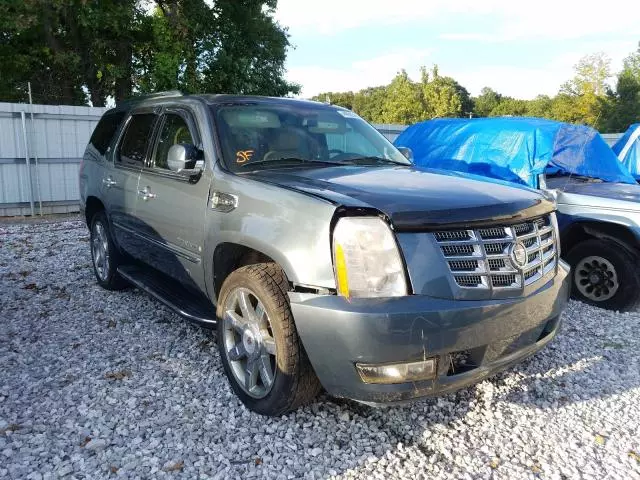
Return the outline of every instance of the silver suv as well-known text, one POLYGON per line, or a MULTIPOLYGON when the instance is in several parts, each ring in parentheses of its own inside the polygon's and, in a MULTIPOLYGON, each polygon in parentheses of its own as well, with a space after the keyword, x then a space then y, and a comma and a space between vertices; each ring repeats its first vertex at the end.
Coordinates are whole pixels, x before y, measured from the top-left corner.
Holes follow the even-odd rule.
POLYGON ((469 385, 538 351, 556 335, 569 290, 566 264, 560 260, 554 204, 534 191, 476 181, 453 174, 435 174, 419 169, 376 130, 349 110, 320 103, 289 99, 219 95, 185 96, 169 92, 125 102, 104 114, 91 137, 80 172, 81 206, 90 229, 93 264, 98 284, 110 290, 136 285, 190 321, 215 328, 223 366, 235 393, 250 410, 277 416, 313 399, 323 386, 330 394, 373 404, 384 404, 444 393, 469 385))

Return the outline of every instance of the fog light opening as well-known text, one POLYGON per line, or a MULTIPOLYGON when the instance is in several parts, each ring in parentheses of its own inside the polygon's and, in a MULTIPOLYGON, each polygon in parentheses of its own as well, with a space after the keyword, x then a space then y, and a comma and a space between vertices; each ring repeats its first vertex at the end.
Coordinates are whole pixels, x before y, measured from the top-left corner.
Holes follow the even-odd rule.
POLYGON ((436 358, 431 358, 420 361, 402 363, 384 364, 370 364, 356 363, 356 368, 363 382, 371 384, 394 384, 412 382, 434 379, 437 373, 437 363, 436 358))

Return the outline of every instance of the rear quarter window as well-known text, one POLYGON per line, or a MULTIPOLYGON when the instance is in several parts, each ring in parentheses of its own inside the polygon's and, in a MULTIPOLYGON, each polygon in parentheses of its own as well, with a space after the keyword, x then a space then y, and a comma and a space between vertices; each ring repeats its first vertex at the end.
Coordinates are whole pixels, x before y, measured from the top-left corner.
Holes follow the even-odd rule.
POLYGON ((125 116, 125 112, 114 112, 112 113, 107 113, 100 119, 91 136, 89 143, 104 156, 117 130, 125 116))

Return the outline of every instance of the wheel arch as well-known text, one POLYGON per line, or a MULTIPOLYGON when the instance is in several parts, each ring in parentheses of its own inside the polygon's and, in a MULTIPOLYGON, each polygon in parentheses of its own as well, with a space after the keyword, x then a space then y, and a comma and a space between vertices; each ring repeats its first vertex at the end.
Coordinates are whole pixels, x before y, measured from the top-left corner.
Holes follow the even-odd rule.
POLYGON ((261 263, 274 263, 281 267, 288 281, 287 269, 279 262, 262 251, 242 244, 230 242, 224 242, 217 245, 213 254, 213 290, 215 298, 217 299, 224 280, 234 271, 244 266, 261 263))
POLYGON ((94 196, 87 197, 84 211, 86 224, 90 229, 91 225, 91 220, 96 213, 100 211, 104 211, 105 207, 101 200, 94 196))
POLYGON ((638 240, 633 231, 627 226, 616 223, 600 221, 581 221, 570 224, 560 235, 562 252, 566 254, 570 252, 570 250, 583 241, 591 239, 606 240, 614 242, 622 246, 633 253, 639 253, 638 240))

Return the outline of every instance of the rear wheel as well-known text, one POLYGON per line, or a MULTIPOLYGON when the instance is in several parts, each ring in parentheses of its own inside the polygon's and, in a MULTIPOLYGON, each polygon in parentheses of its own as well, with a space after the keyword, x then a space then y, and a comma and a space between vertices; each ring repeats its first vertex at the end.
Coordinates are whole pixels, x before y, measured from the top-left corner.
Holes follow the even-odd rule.
POLYGON ((640 275, 636 272, 640 263, 638 256, 631 252, 621 245, 611 241, 595 240, 588 240, 577 245, 568 253, 567 258, 572 268, 572 293, 575 298, 603 308, 624 311, 636 309, 640 301, 640 275))
POLYGON ((93 267, 96 278, 100 286, 108 290, 120 290, 126 288, 129 284, 118 274, 117 269, 121 262, 121 257, 119 252, 115 246, 112 239, 107 219, 104 211, 100 211, 93 215, 91 222, 90 241, 93 267))
POLYGON ((243 267, 230 274, 223 284, 219 297, 217 313, 218 320, 217 341, 224 369, 234 392, 248 408, 260 414, 274 416, 293 410, 316 397, 320 389, 320 384, 311 366, 298 336, 289 305, 287 293, 288 284, 281 268, 271 262, 243 267))

